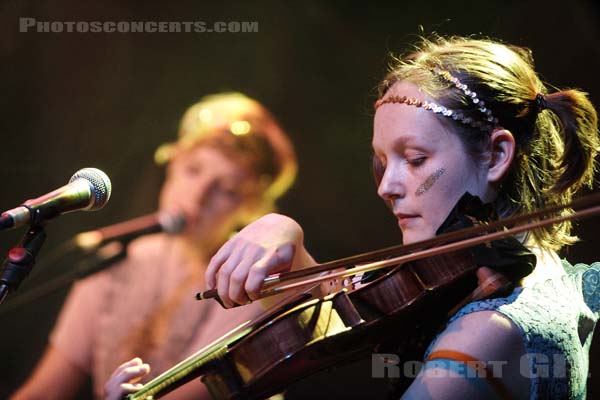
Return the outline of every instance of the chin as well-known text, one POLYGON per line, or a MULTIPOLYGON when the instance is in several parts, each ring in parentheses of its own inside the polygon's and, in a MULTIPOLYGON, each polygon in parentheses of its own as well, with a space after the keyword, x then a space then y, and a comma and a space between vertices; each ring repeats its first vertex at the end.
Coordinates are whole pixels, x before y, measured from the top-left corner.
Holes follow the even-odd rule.
POLYGON ((426 229, 420 230, 411 230, 413 229, 405 231, 407 232, 402 232, 403 240, 404 245, 413 243, 426 240, 431 238, 435 236, 431 231, 426 229))
POLYGON ((195 241, 201 240, 205 240, 206 238, 206 234, 202 228, 196 225, 191 225, 193 226, 188 226, 179 234, 189 239, 195 241))

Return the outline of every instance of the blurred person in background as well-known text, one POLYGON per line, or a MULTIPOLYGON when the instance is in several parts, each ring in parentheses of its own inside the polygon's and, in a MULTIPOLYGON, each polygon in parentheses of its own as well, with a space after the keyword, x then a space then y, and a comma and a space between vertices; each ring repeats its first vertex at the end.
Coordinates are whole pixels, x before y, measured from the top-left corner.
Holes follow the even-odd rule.
MULTIPOLYGON (((92 376, 94 396, 98 398, 117 398, 136 389, 142 376, 149 380, 219 337, 263 311, 259 303, 228 311, 215 302, 197 302, 194 295, 204 284, 205 269, 211 257, 233 232, 266 213, 274 210, 275 202, 293 183, 297 167, 292 144, 270 112, 258 102, 240 93, 223 93, 208 96, 188 109, 181 120, 177 142, 162 145, 155 154, 156 161, 167 168, 166 179, 160 192, 159 207, 161 212, 183 216, 186 222, 184 230, 178 235, 157 234, 143 237, 130 243, 125 260, 74 285, 61 311, 44 354, 30 377, 11 399, 67 399, 76 396, 88 376, 92 376)), ((198 379, 169 394, 178 399, 209 398, 204 386, 198 379)))

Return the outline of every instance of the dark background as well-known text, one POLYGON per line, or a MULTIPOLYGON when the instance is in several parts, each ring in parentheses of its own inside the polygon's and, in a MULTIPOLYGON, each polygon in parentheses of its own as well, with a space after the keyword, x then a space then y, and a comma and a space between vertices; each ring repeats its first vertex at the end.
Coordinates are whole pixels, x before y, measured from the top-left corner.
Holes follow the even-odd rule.
MULTIPOLYGON (((156 146, 175 137, 179 119, 185 108, 206 94, 236 89, 262 101, 289 131, 298 151, 300 173, 293 190, 280 202, 280 210, 295 217, 305 228, 308 247, 320 261, 398 243, 397 225, 377 197, 370 173, 371 104, 375 99, 374 87, 385 72, 389 52, 403 52, 421 30, 449 34, 483 34, 533 49, 537 68, 545 80, 559 87, 578 87, 588 91, 594 104, 600 105, 600 5, 592 0, 472 1, 316 2, 152 2, 118 1, 86 2, 78 0, 40 1, 4 0, 0 6, 0 177, 2 184, 0 207, 2 211, 65 184, 76 170, 90 165, 104 170, 113 182, 113 197, 101 212, 68 214, 48 225, 48 238, 38 266, 21 291, 70 269, 68 261, 48 266, 43 257, 75 233, 148 213, 156 209, 156 195, 164 172, 151 161, 156 146), (42 21, 258 21, 258 33, 19 33, 19 17, 32 17, 42 21)), ((11 392, 28 374, 43 349, 66 288, 22 307, 0 310, 0 398, 11 392)), ((570 260, 588 262, 599 259, 594 250, 597 219, 580 223, 578 232, 584 241, 570 249, 570 260)), ((22 236, 23 231, 2 232, 0 250, 4 254, 22 236)), ((600 344, 592 348, 592 374, 600 374, 598 359, 600 344)), ((589 395, 600 394, 600 384, 590 381, 589 395)))

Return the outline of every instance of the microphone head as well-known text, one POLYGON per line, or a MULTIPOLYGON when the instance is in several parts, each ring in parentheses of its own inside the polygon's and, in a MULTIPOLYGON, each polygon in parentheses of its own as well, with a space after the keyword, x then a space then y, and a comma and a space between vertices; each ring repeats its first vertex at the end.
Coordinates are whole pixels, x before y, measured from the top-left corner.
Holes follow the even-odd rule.
POLYGON ((96 168, 83 168, 74 174, 69 181, 70 183, 78 179, 84 179, 89 183, 93 198, 90 205, 85 209, 90 210, 96 210, 102 208, 108 201, 110 197, 112 188, 111 182, 108 176, 102 171, 96 168))
POLYGON ((186 220, 184 214, 177 214, 165 212, 159 212, 158 215, 158 221, 162 229, 162 231, 168 234, 177 234, 183 231, 186 225, 186 220))

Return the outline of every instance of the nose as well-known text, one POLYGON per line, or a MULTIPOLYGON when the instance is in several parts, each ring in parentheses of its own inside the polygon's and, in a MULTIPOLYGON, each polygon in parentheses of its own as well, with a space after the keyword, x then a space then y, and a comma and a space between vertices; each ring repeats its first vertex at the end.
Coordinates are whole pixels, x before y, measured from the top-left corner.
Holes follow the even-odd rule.
POLYGON ((187 195, 193 204, 200 207, 204 206, 209 196, 208 196, 211 189, 214 185, 214 179, 210 179, 210 177, 204 176, 195 179, 189 184, 187 195))
POLYGON ((217 179, 211 176, 207 176, 202 179, 197 181, 193 192, 194 194, 194 199, 196 204, 201 207, 205 207, 212 192, 214 191, 217 184, 217 179))
POLYGON ((389 164, 386 168, 377 191, 378 195, 384 200, 390 202, 396 199, 404 198, 406 194, 406 188, 402 176, 402 171, 396 166, 389 164))

